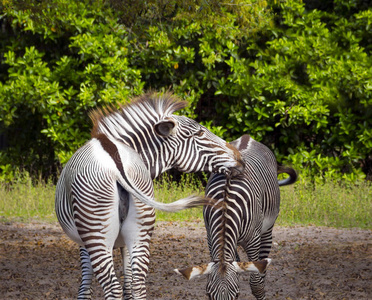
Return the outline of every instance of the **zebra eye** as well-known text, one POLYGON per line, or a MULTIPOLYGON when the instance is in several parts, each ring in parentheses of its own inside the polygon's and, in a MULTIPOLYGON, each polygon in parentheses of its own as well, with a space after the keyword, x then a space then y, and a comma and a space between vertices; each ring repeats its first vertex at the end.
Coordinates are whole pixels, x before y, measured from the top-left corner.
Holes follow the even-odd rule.
POLYGON ((199 130, 194 134, 197 136, 203 136, 204 132, 201 128, 200 130, 199 130))

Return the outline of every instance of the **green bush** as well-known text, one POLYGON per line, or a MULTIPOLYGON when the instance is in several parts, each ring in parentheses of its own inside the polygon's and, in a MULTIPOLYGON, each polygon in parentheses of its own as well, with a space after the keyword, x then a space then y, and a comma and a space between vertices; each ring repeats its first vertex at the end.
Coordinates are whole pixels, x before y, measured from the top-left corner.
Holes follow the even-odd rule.
POLYGON ((284 1, 154 1, 134 4, 129 1, 87 1, 76 2, 65 0, 19 2, 2 0, 1 10, 3 29, 0 34, 1 61, 0 80, 0 130, 7 135, 9 148, 0 151, 0 166, 5 177, 13 165, 47 175, 55 174, 59 166, 64 164, 75 150, 89 138, 90 122, 87 116, 90 109, 110 103, 127 101, 128 97, 150 89, 171 90, 191 103, 182 113, 197 120, 225 139, 230 141, 247 132, 273 149, 279 161, 291 164, 306 176, 317 182, 330 178, 352 182, 358 181, 372 174, 372 108, 372 35, 371 31, 372 11, 362 0, 336 0, 331 3, 292 0, 284 1))
POLYGON ((89 2, 55 1, 58 5, 55 9, 43 8, 42 12, 46 14, 45 19, 51 21, 45 23, 33 19, 33 10, 7 10, 3 16, 11 27, 5 32, 6 40, 2 39, 2 49, 6 49, 2 58, 7 72, 2 72, 0 86, 0 119, 9 139, 9 148, 1 156, 1 165, 12 163, 24 167, 34 166, 33 171, 51 174, 57 170, 51 166, 66 163, 70 157, 89 137, 91 125, 87 112, 98 106, 111 103, 127 101, 129 95, 141 93, 143 86, 140 71, 129 66, 127 30, 119 24, 112 11, 102 5, 85 9, 89 2))

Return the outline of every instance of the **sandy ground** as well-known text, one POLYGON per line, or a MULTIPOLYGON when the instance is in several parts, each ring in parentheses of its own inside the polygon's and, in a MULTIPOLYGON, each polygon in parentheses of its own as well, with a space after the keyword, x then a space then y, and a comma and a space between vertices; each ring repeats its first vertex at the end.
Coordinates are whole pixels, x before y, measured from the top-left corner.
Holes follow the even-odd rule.
MULTIPOLYGON (((349 230, 315 227, 299 227, 289 228, 276 226, 274 232, 274 246, 270 256, 274 260, 268 270, 266 289, 268 299, 372 299, 372 232, 358 229, 349 230)), ((58 224, 23 223, 0 223, 0 299, 76 299, 80 278, 80 268, 78 247, 65 236, 58 224)), ((208 262, 209 257, 205 235, 205 230, 202 223, 158 223, 152 241, 150 270, 147 282, 148 299, 206 299, 205 292, 206 279, 191 281, 187 281, 174 273, 172 269, 208 262)), ((253 299, 249 287, 247 274, 240 277, 241 295, 240 299, 253 299)), ((115 251, 116 268, 119 278, 123 279, 119 251, 115 251)), ((94 290, 94 299, 103 299, 100 286, 95 281, 94 290)))

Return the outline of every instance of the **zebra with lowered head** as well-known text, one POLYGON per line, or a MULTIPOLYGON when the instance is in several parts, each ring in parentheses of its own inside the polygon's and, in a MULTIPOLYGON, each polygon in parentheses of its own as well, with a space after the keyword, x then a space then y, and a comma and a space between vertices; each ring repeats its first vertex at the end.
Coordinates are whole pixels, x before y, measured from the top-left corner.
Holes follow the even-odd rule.
POLYGON ((213 174, 209 180, 206 189, 206 196, 218 200, 218 206, 205 206, 203 212, 211 260, 210 264, 174 271, 189 279, 209 273, 206 290, 210 300, 228 300, 237 299, 239 295, 238 273, 250 271, 250 285, 253 295, 258 299, 265 299, 264 281, 267 265, 272 261, 268 258, 272 243, 272 232, 275 221, 279 213, 280 199, 279 186, 295 183, 297 176, 296 172, 291 168, 279 166, 273 153, 264 145, 254 140, 248 134, 231 143, 240 151, 245 164, 244 172, 239 176, 231 178, 222 174, 213 174), (239 245, 244 249, 250 262, 240 262, 237 250, 239 245), (290 176, 286 179, 278 181, 276 176, 280 173, 286 173, 290 176))
POLYGON ((58 220, 65 233, 80 246, 82 277, 77 299, 91 299, 91 285, 94 273, 102 288, 106 299, 121 299, 124 291, 125 299, 146 299, 145 278, 148 272, 149 254, 149 244, 155 221, 154 208, 171 212, 200 205, 205 205, 210 201, 203 197, 193 196, 168 204, 160 203, 154 200, 153 179, 166 170, 173 168, 186 172, 209 171, 233 176, 243 171, 243 163, 238 150, 213 134, 196 122, 186 117, 172 114, 187 104, 168 93, 162 94, 148 93, 117 109, 111 108, 95 111, 90 115, 93 122, 92 138, 73 155, 62 171, 56 187, 55 207, 58 220), (118 283, 113 264, 113 250, 116 246, 121 249, 124 265, 124 288, 118 283))

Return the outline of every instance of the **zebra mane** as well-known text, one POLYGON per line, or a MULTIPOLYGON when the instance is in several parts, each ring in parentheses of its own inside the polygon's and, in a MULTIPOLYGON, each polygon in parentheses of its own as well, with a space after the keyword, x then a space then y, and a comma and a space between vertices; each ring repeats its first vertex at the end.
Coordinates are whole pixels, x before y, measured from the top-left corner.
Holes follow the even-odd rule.
POLYGON ((89 115, 92 121, 93 125, 91 132, 91 136, 94 137, 101 133, 100 125, 106 120, 115 114, 119 114, 124 120, 128 120, 128 115, 136 108, 142 108, 149 111, 152 115, 156 114, 160 117, 169 115, 174 113, 174 112, 184 108, 188 105, 188 102, 180 99, 176 96, 169 92, 161 93, 153 92, 149 92, 135 98, 130 99, 128 104, 119 104, 119 109, 113 104, 105 107, 96 109, 91 111, 89 115))
MULTIPOLYGON (((226 203, 225 199, 222 201, 221 208, 221 224, 220 222, 221 229, 218 236, 218 256, 220 264, 219 267, 219 273, 224 274, 226 270, 225 250, 226 238, 226 214, 227 210, 226 203)), ((224 198, 226 198, 226 189, 225 192, 225 196, 224 198)))

